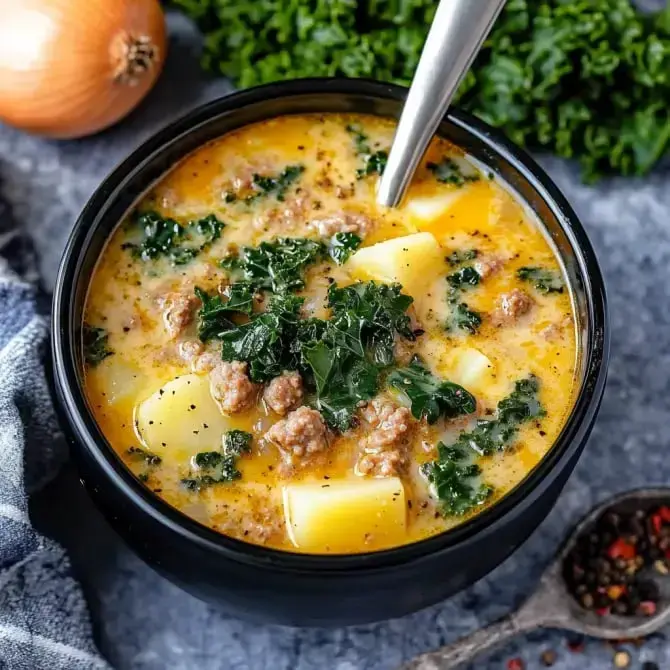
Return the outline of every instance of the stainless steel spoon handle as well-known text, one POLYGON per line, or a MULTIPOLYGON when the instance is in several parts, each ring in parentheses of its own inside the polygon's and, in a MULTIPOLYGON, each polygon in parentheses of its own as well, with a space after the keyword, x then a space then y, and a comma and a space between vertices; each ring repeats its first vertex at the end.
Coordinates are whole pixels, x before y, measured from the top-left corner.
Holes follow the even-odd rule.
POLYGON ((527 628, 520 624, 513 614, 503 618, 458 640, 452 644, 444 647, 436 651, 423 654, 401 666, 398 670, 453 670, 477 655, 500 644, 509 638, 515 636, 527 628))
POLYGON ((398 126, 385 170, 379 185, 377 200, 379 204, 392 207, 400 202, 428 145, 447 109, 457 88, 471 64, 504 4, 506 0, 441 0, 427 38, 398 126))

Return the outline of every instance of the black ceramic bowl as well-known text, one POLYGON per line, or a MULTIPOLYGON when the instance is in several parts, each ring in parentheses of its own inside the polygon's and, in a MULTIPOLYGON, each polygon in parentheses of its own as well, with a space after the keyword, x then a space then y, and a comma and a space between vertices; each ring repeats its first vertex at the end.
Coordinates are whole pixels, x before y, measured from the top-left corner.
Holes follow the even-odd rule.
POLYGON ((83 483, 112 526, 147 563, 192 594, 241 615, 263 621, 297 625, 346 625, 397 617, 438 602, 481 578, 514 551, 547 515, 575 465, 593 425, 605 383, 608 343, 604 284, 593 249, 577 217, 554 184, 531 158, 482 122, 455 110, 444 121, 439 132, 476 157, 517 190, 542 220, 567 268, 581 329, 580 389, 574 408, 556 444, 526 479, 494 506, 449 532, 406 546, 360 555, 320 556, 283 552, 256 546, 223 536, 191 519, 153 495, 126 468, 98 429, 82 392, 80 326, 89 277, 108 236, 143 192, 184 156, 206 142, 243 125, 284 114, 315 112, 357 112, 398 117, 406 91, 399 87, 366 81, 330 79, 293 81, 240 92, 200 107, 152 137, 114 170, 89 201, 74 228, 63 257, 54 296, 52 344, 56 386, 63 425, 69 434, 83 483))

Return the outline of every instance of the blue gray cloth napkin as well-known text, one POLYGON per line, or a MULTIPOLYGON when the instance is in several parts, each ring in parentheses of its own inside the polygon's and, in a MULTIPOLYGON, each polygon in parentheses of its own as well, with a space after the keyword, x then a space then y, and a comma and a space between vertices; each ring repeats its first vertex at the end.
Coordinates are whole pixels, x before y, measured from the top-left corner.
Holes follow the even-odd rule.
POLYGON ((28 516, 28 497, 53 478, 66 457, 66 447, 56 422, 45 375, 44 360, 48 339, 47 322, 39 307, 39 290, 34 279, 32 255, 28 244, 15 227, 8 207, 0 201, 0 668, 10 670, 101 670, 110 667, 97 652, 93 639, 87 606, 63 548, 34 529, 28 516))

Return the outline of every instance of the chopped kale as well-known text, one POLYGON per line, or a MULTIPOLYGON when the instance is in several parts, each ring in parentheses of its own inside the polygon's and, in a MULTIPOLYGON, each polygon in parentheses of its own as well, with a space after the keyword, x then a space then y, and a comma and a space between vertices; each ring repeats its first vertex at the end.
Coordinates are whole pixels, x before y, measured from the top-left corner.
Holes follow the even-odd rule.
POLYGON ((82 329, 82 339, 84 358, 86 362, 89 366, 94 367, 106 358, 115 352, 108 345, 109 336, 107 332, 104 328, 91 326, 90 324, 84 323, 82 329))
POLYGON ((284 201, 287 191, 300 177, 305 170, 304 165, 288 165, 282 172, 275 176, 254 174, 252 187, 255 193, 245 198, 245 202, 251 203, 263 197, 274 196, 279 202, 284 201))
POLYGON ((445 157, 438 163, 431 162, 427 163, 427 167, 434 175, 438 182, 454 185, 460 187, 468 183, 478 182, 481 178, 478 172, 464 173, 462 168, 458 163, 449 157, 445 157))
POLYGON ((141 228, 143 235, 142 241, 138 244, 132 243, 125 243, 122 248, 129 249, 134 256, 144 261, 154 260, 160 257, 165 257, 174 265, 183 265, 189 262, 219 238, 224 227, 223 223, 213 214, 191 222, 184 226, 173 219, 163 217, 155 211, 148 211, 136 215, 136 224, 141 228))
POLYGON ((255 293, 254 287, 247 282, 238 282, 226 287, 223 296, 217 293, 211 297, 199 287, 195 287, 195 293, 201 301, 202 305, 198 313, 198 336, 204 342, 214 338, 220 338, 222 333, 235 328, 236 324, 232 317, 241 314, 251 316, 253 309, 253 300, 255 293))
POLYGON ((357 180, 373 174, 382 175, 386 166, 388 158, 388 152, 383 150, 372 151, 367 135, 357 126, 348 125, 346 129, 353 138, 355 151, 364 165, 356 171, 357 180))
POLYGON ((457 446, 447 446, 440 442, 437 447, 438 453, 438 459, 423 466, 422 471, 430 484, 434 496, 439 500, 442 513, 446 515, 460 516, 481 505, 489 498, 493 491, 491 487, 479 481, 481 469, 477 464, 469 462, 467 450, 457 446))
POLYGON ((223 333, 218 336, 222 345, 221 352, 223 360, 232 361, 244 361, 248 363, 249 377, 256 382, 263 382, 279 375, 285 370, 297 369, 297 354, 292 347, 298 331, 299 314, 303 299, 289 294, 279 294, 271 299, 267 311, 254 315, 249 322, 223 333))
POLYGON ((228 455, 239 456, 244 453, 249 453, 250 451, 253 438, 252 434, 238 429, 234 429, 225 433, 222 440, 224 454, 228 455))
POLYGON ((522 267, 517 270, 517 277, 522 280, 533 284, 536 289, 543 293, 562 293, 564 289, 563 281, 559 272, 545 268, 535 267, 522 267))
POLYGON ((476 408, 476 400, 468 391, 459 385, 448 381, 439 379, 430 373, 419 358, 415 356, 408 367, 396 369, 389 374, 388 381, 389 385, 397 389, 410 400, 412 416, 418 419, 426 419, 429 424, 435 423, 439 418, 450 418, 473 413, 476 408))
POLYGON ((363 167, 358 169, 356 172, 357 180, 375 174, 382 175, 386 167, 388 160, 388 152, 383 150, 379 150, 371 154, 363 155, 363 167))
POLYGON ((482 317, 480 313, 469 309, 468 305, 464 302, 453 302, 449 301, 449 306, 451 309, 451 313, 446 324, 447 330, 451 330, 458 329, 463 330, 471 334, 477 333, 482 322, 482 317))
POLYGON ((348 232, 337 232, 331 239, 328 251, 330 256, 334 262, 340 265, 344 264, 348 259, 359 247, 362 241, 360 237, 354 233, 348 232))
POLYGON ((481 276, 473 266, 466 266, 447 276, 447 281, 452 288, 457 289, 464 289, 478 285, 481 279, 481 276))
POLYGON ((279 238, 273 242, 263 242, 257 247, 242 247, 236 256, 229 256, 221 261, 221 265, 232 273, 233 277, 238 275, 258 289, 280 292, 299 290, 304 287, 304 273, 307 267, 321 260, 325 251, 324 245, 317 241, 301 238, 279 238))
POLYGON ((132 446, 127 449, 126 453, 130 456, 133 461, 138 462, 143 462, 150 466, 158 466, 162 461, 161 457, 152 453, 147 450, 140 447, 132 446))
POLYGON ((517 381, 513 392, 498 403, 496 417, 489 420, 478 420, 474 429, 462 432, 452 445, 438 444, 438 459, 422 465, 422 472, 432 486, 433 493, 438 498, 444 514, 463 514, 473 507, 484 502, 492 490, 488 486, 480 485, 475 486, 465 481, 479 475, 479 468, 475 465, 458 465, 466 458, 466 454, 474 452, 482 456, 505 450, 515 439, 521 425, 531 420, 543 417, 547 414, 538 400, 539 380, 533 375, 517 381))
POLYGON ((231 430, 224 434, 222 442, 222 451, 199 452, 194 459, 197 475, 182 480, 182 484, 191 491, 199 491, 210 486, 220 483, 232 482, 242 477, 236 463, 240 456, 251 451, 252 434, 239 430, 231 430))
POLYGON ((478 255, 478 251, 475 249, 470 249, 466 250, 456 250, 446 257, 447 262, 450 266, 454 267, 466 262, 472 260, 476 259, 478 255))
MULTIPOLYGON (((466 266, 447 276, 447 282, 449 286, 447 294, 447 304, 450 310, 450 314, 445 325, 446 330, 451 331, 460 329, 473 334, 477 332, 482 322, 481 314, 470 309, 467 304, 461 300, 461 293, 479 284, 481 277, 473 266, 466 266)), ((465 261, 465 252, 457 257, 465 261)), ((450 260, 454 254, 446 259, 451 265, 455 264, 450 260)), ((468 253, 468 260, 473 256, 468 253)))

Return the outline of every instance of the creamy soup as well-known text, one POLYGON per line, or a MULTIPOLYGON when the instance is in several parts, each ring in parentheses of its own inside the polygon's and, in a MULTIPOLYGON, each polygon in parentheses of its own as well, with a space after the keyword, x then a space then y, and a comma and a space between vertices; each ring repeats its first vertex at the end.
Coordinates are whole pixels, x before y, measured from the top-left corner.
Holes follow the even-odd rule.
POLYGON ((326 114, 282 117, 245 127, 200 148, 171 169, 110 237, 90 283, 83 330, 86 396, 107 440, 143 485, 185 514, 226 535, 275 548, 310 553, 356 553, 405 544, 448 530, 493 503, 526 477, 552 446, 571 408, 576 385, 577 343, 571 298, 561 266, 538 225, 511 192, 447 141, 435 138, 400 209, 377 207, 374 192, 396 127, 392 120, 370 116, 326 114))

